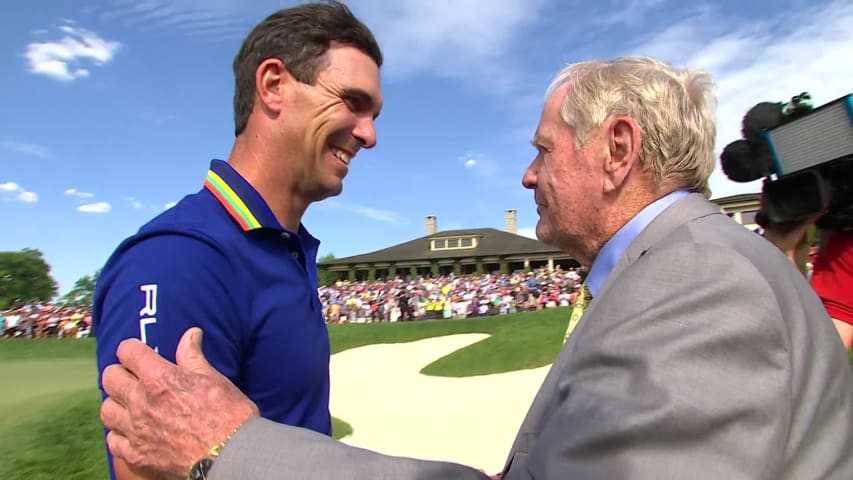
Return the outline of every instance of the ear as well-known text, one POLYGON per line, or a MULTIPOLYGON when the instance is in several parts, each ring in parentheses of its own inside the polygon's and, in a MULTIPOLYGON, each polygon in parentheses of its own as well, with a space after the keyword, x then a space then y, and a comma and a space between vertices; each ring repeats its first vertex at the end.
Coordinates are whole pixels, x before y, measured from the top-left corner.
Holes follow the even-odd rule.
POLYGON ((607 131, 609 152, 604 164, 605 174, 605 192, 612 192, 623 186, 630 172, 639 161, 642 137, 639 125, 631 116, 617 116, 612 118, 608 125, 607 131))
POLYGON ((256 98, 263 111, 271 112, 276 114, 281 112, 286 83, 290 80, 290 75, 281 60, 274 58, 269 58, 260 63, 255 72, 255 82, 256 98))

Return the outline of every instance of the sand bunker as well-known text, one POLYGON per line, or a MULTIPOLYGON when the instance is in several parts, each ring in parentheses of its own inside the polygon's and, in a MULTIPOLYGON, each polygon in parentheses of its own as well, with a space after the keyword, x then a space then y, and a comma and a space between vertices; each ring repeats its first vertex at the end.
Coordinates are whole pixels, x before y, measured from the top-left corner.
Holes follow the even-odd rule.
POLYGON ((382 344, 350 349, 331 357, 331 415, 347 421, 355 432, 342 440, 351 445, 377 450, 386 454, 453 461, 479 468, 491 474, 501 470, 518 428, 550 366, 501 374, 461 378, 430 377, 419 373, 423 367, 448 354, 488 337, 483 334, 461 334, 398 344, 382 344))

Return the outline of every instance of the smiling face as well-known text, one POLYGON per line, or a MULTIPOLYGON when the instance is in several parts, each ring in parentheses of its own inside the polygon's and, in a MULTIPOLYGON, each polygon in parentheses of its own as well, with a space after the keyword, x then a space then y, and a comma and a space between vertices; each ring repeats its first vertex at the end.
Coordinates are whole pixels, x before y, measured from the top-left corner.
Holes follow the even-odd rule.
POLYGON ((294 182, 299 194, 308 202, 317 201, 341 193, 343 178, 347 175, 351 162, 361 148, 372 148, 378 142, 374 122, 382 107, 379 67, 369 56, 356 48, 347 45, 333 44, 326 53, 324 63, 313 85, 294 81, 282 104, 281 127, 284 141, 282 155, 293 159, 293 178, 288 180, 294 182))
POLYGON ((522 182, 525 187, 533 190, 539 216, 536 231, 537 237, 544 242, 555 246, 574 256, 583 264, 589 265, 595 256, 596 244, 592 240, 601 237, 604 174, 601 148, 606 146, 597 131, 591 131, 583 147, 575 149, 575 135, 560 116, 561 103, 568 87, 564 86, 554 92, 545 105, 532 143, 537 150, 536 157, 525 172, 522 182))

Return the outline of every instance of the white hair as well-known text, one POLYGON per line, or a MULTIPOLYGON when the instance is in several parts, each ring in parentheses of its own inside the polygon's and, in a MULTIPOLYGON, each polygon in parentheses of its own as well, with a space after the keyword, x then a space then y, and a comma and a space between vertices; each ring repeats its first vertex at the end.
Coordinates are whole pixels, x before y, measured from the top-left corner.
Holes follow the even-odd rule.
POLYGON ((651 171, 657 186, 671 183, 710 195, 708 181, 715 165, 714 144, 716 135, 715 116, 716 100, 713 93, 714 86, 710 75, 702 71, 678 70, 667 64, 648 57, 627 57, 608 61, 590 61, 569 65, 559 72, 548 89, 547 97, 566 84, 570 84, 561 106, 561 117, 574 132, 576 148, 582 147, 590 131, 600 126, 610 115, 628 115, 638 123, 642 133, 640 163, 651 171))

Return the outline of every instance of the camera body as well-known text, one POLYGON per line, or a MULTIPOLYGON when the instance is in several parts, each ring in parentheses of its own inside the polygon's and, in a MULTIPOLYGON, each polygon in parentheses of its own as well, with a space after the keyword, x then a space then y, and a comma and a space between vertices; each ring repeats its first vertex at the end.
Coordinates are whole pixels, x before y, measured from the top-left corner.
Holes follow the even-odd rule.
POLYGON ((764 227, 770 223, 783 223, 803 220, 825 212, 817 222, 819 227, 831 230, 853 230, 853 95, 847 95, 816 108, 812 107, 810 94, 804 92, 785 104, 763 102, 752 108, 745 116, 743 122, 744 139, 733 142, 726 147, 721 156, 723 170, 730 179, 741 182, 753 181, 764 176, 762 207, 755 220, 764 227))

